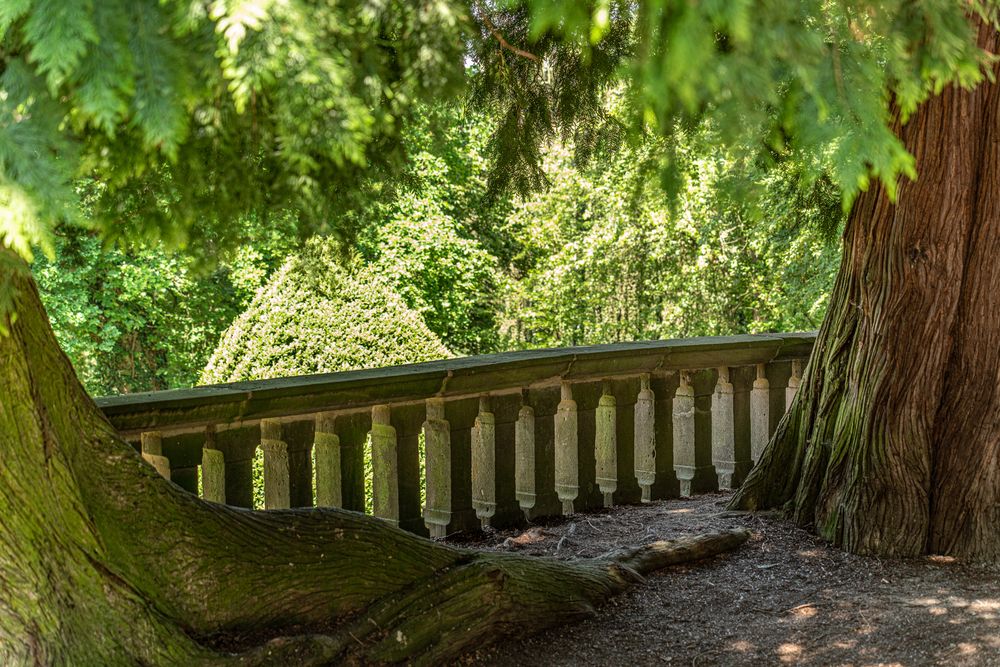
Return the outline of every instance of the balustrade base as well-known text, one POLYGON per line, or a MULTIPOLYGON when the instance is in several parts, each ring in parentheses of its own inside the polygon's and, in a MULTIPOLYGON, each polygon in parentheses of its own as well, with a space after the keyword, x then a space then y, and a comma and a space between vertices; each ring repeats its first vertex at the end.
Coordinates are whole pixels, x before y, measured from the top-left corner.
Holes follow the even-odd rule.
POLYGON ((679 484, 679 497, 689 497, 698 493, 713 492, 719 490, 717 471, 713 465, 705 466, 675 466, 675 470, 679 484))
POLYGON ((746 478, 752 466, 751 462, 727 462, 726 469, 717 466, 718 476, 718 489, 728 491, 738 488, 746 478))

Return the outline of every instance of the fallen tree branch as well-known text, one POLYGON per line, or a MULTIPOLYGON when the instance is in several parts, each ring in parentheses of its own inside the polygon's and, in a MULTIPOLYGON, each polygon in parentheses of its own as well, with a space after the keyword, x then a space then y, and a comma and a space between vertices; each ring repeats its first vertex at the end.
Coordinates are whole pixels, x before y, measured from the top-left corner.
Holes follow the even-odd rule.
POLYGON ((657 541, 626 552, 613 558, 615 562, 630 568, 642 575, 673 565, 707 558, 737 548, 749 539, 751 531, 741 528, 715 533, 711 533, 665 541, 657 541))

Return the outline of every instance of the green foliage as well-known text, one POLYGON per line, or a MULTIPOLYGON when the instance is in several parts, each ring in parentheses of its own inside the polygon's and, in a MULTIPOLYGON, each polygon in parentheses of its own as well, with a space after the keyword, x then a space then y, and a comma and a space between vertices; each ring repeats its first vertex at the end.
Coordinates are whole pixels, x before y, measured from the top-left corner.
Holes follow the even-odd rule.
POLYGON ((731 165, 720 155, 693 161, 688 179, 692 186, 681 195, 678 207, 670 208, 649 172, 649 156, 658 150, 654 143, 583 171, 572 168, 567 150, 553 155, 549 165, 550 190, 522 203, 508 221, 525 248, 514 264, 516 278, 505 302, 505 332, 512 347, 546 347, 687 336, 815 329, 825 312, 827 293, 839 261, 838 249, 820 230, 838 227, 842 217, 837 189, 828 185, 800 193, 795 174, 774 172, 762 185, 757 209, 728 200, 718 185, 731 165))
MULTIPOLYGON (((305 0, 137 0, 13 0, 0 4, 0 243, 28 256, 36 246, 55 254, 35 266, 58 331, 89 385, 102 392, 186 384, 211 341, 273 267, 275 254, 258 243, 266 229, 308 236, 316 231, 355 242, 368 267, 345 274, 386 285, 449 346, 462 353, 494 350, 507 344, 496 332, 502 318, 512 341, 539 344, 813 326, 823 308, 821 287, 837 258, 820 237, 837 225, 836 198, 847 203, 875 177, 889 185, 916 172, 893 132, 894 125, 949 82, 970 87, 982 79, 987 56, 977 47, 970 12, 994 20, 995 2, 871 0, 779 2, 656 0, 542 0, 310 3, 305 0), (160 250, 115 250, 106 259, 97 255, 99 242, 158 240, 197 258, 198 271, 160 250), (474 114, 447 106, 467 82, 474 114), (574 150, 545 165, 553 140, 574 150), (65 231, 85 219, 97 235, 65 231), (525 199, 511 216, 507 197, 513 192, 525 199), (241 259, 225 259, 224 250, 242 246, 241 259), (666 186, 667 200, 657 195, 653 181, 666 186)), ((12 300, 0 285, 0 310, 12 300)), ((383 363, 375 351, 361 365, 383 363)))
MULTIPOLYGON (((606 94, 618 85, 621 67, 631 56, 633 49, 633 30, 630 20, 617 21, 607 27, 599 43, 586 49, 555 30, 531 30, 546 10, 544 5, 533 6, 525 2, 500 3, 505 9, 498 12, 492 3, 478 2, 473 6, 479 29, 479 39, 472 42, 473 56, 476 66, 471 89, 471 103, 478 108, 492 110, 498 120, 488 147, 491 163, 490 193, 496 196, 513 192, 524 196, 548 183, 542 164, 544 145, 554 139, 574 140, 584 158, 597 146, 619 143, 623 127, 606 110, 606 94), (515 52, 514 43, 525 48, 515 52)), ((566 13, 555 22, 568 28, 571 21, 579 21, 584 3, 566 3, 563 8, 566 13)))
MULTIPOLYGON (((196 271, 182 255, 170 254, 159 247, 124 247, 103 255, 96 236, 71 227, 61 229, 56 241, 54 260, 38 259, 34 267, 57 334, 91 394, 105 394, 189 386, 196 382, 221 335, 286 256, 298 248, 299 224, 294 218, 272 216, 266 220, 251 218, 241 221, 239 249, 214 269, 195 262, 196 271)), ((497 261, 486 249, 509 255, 511 240, 504 237, 500 224, 505 205, 489 206, 485 201, 487 171, 482 149, 489 135, 489 126, 481 117, 468 118, 454 107, 421 108, 419 118, 406 132, 405 149, 414 156, 399 185, 374 196, 361 213, 366 234, 359 238, 359 247, 374 272, 385 277, 449 348, 465 353, 492 352, 499 346, 496 321, 500 275, 497 261)))
POLYGON ((578 159, 648 133, 661 137, 661 180, 675 196, 684 188, 683 150, 691 148, 691 129, 710 146, 723 145, 735 168, 748 173, 791 160, 809 184, 828 177, 848 202, 875 177, 893 189, 898 177, 915 175, 914 162, 892 132, 897 116, 905 120, 925 98, 952 82, 968 87, 980 81, 989 56, 977 47, 971 14, 995 19, 994 0, 873 0, 773 2, 661 0, 478 0, 470 6, 450 0, 313 3, 306 0, 214 0, 200 4, 178 0, 7 0, 0 9, 0 239, 26 257, 36 245, 52 251, 54 223, 78 219, 77 177, 90 178, 102 187, 90 213, 104 238, 155 238, 210 257, 220 243, 236 245, 229 232, 244 215, 294 211, 308 230, 350 236, 373 186, 399 174, 405 162, 400 139, 419 101, 448 99, 469 82, 472 104, 497 116, 488 147, 491 194, 526 193, 544 186, 543 147, 555 137, 576 147, 578 159), (609 91, 622 91, 623 116, 609 113, 609 91))
POLYGON ((497 187, 535 188, 544 181, 538 146, 554 137, 572 138, 585 156, 615 133, 599 93, 622 85, 627 111, 623 126, 633 136, 648 133, 665 139, 660 160, 662 181, 673 196, 684 194, 683 150, 690 148, 691 128, 710 128, 700 152, 723 145, 739 168, 772 166, 776 161, 795 160, 810 183, 828 176, 843 192, 844 208, 872 178, 881 179, 892 194, 899 176, 915 177, 915 163, 892 131, 898 115, 905 120, 922 101, 951 82, 968 88, 984 78, 983 65, 993 58, 976 46, 976 27, 968 16, 979 13, 994 22, 997 2, 881 0, 758 2, 746 0, 642 0, 510 0, 475 3, 480 35, 476 51, 479 97, 500 109, 503 119, 495 137, 497 187))
POLYGON ((341 258, 329 242, 312 242, 302 252, 289 258, 256 295, 249 308, 236 319, 225 333, 202 374, 201 383, 216 383, 379 367, 443 358, 451 355, 425 324, 419 314, 408 308, 387 282, 365 267, 344 267, 341 258))
POLYGON ((264 468, 264 456, 263 449, 259 446, 254 449, 254 456, 251 463, 252 503, 252 508, 259 510, 265 509, 264 468))
POLYGON ((358 243, 360 251, 373 270, 388 279, 410 307, 421 313, 428 327, 437 334, 450 349, 467 355, 495 351, 498 345, 496 314, 501 281, 499 261, 511 251, 512 240, 502 233, 502 214, 510 207, 486 200, 487 171, 484 150, 490 127, 481 117, 467 117, 454 108, 434 107, 424 111, 405 136, 405 145, 411 158, 401 183, 390 200, 375 199, 364 214, 367 219, 358 243), (442 126, 449 128, 441 133, 435 129, 442 126))
MULTIPOLYGON (((655 140, 611 154, 600 150, 587 168, 574 164, 571 151, 555 147, 547 165, 551 189, 515 204, 488 199, 485 148, 493 126, 482 118, 445 107, 423 109, 403 140, 412 160, 397 184, 383 184, 364 210, 353 273, 363 282, 376 275, 448 348, 464 354, 540 345, 555 346, 662 337, 816 328, 838 255, 820 230, 835 230, 842 219, 837 190, 827 182, 803 190, 800 175, 787 167, 760 173, 755 208, 727 197, 732 164, 721 150, 704 158, 689 150, 685 156, 689 188, 672 209, 664 199, 655 178, 660 144, 655 140)), ((91 392, 99 394, 193 385, 220 336, 297 244, 298 222, 288 218, 243 221, 244 246, 213 270, 197 272, 177 256, 146 248, 115 250, 104 256, 94 235, 68 229, 58 238, 56 261, 38 260, 35 269, 57 333, 91 392)), ((343 345, 349 360, 332 360, 323 370, 400 363, 411 358, 387 356, 380 340, 371 339, 362 350, 354 327, 325 331, 327 348, 343 345)), ((273 334, 304 335, 303 349, 319 348, 311 314, 305 326, 280 324, 287 318, 298 321, 312 295, 296 305, 294 298, 266 329, 273 334)), ((204 375, 207 382, 320 370, 277 355, 247 374, 204 375)), ((318 261, 315 272, 333 262, 334 281, 343 273, 333 240, 296 262, 318 261)), ((240 355, 257 342, 236 336, 225 351, 240 355)), ((300 293, 272 286, 274 300, 300 293)), ((397 300, 371 307, 395 312, 397 300)), ((259 327, 243 324, 244 333, 259 327)))
POLYGON ((54 259, 38 258, 32 268, 57 338, 71 360, 83 384, 94 396, 194 385, 224 329, 245 309, 260 285, 296 243, 294 221, 272 222, 264 228, 256 221, 244 222, 245 232, 256 237, 255 244, 225 255, 213 268, 208 270, 183 255, 168 252, 159 245, 121 249, 104 249, 97 235, 72 227, 61 229, 55 239, 54 259))
POLYGON ((399 207, 396 216, 378 230, 377 251, 372 269, 387 277, 404 300, 422 316, 428 328, 437 333, 450 348, 466 354, 494 351, 497 346, 496 317, 496 302, 499 298, 498 277, 495 260, 473 240, 459 236, 454 220, 425 199, 407 196, 396 202, 399 207))
POLYGON ((93 179, 103 186, 90 214, 106 239, 160 238, 209 257, 219 242, 236 243, 228 234, 234 222, 249 214, 295 211, 309 229, 342 231, 337 221, 353 204, 364 180, 399 163, 398 135, 416 101, 443 97, 460 88, 467 16, 463 6, 450 0, 316 3, 301 0, 216 0, 194 3, 183 0, 17 0, 0 6, 0 240, 27 257, 34 245, 52 251, 54 223, 76 218, 78 176, 93 179))

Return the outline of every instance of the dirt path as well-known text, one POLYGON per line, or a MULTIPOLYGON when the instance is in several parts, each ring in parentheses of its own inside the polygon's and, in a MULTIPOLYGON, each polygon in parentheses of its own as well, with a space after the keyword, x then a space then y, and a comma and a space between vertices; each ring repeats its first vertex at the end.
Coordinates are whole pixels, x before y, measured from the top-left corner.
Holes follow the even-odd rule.
POLYGON ((481 548, 569 558, 600 555, 617 548, 690 533, 745 525, 754 532, 750 542, 735 553, 654 575, 647 583, 603 606, 594 619, 526 639, 485 649, 467 658, 468 664, 497 665, 749 665, 1000 665, 1000 569, 970 567, 940 557, 893 562, 853 556, 829 547, 811 535, 777 519, 724 515, 724 493, 585 514, 525 531, 499 531, 471 544, 481 548))

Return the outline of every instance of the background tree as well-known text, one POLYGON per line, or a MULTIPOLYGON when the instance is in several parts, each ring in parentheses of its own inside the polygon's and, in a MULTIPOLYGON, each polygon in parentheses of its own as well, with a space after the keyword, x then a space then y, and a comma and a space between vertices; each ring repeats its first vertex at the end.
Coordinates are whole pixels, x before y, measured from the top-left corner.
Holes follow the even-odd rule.
POLYGON ((169 251, 160 243, 135 244, 107 249, 95 232, 67 224, 56 228, 52 258, 40 255, 31 268, 59 343, 73 363, 80 380, 93 396, 190 386, 196 383, 209 357, 228 325, 248 307, 256 292, 300 242, 294 218, 288 217, 263 225, 251 218, 240 221, 254 241, 223 252, 212 266, 178 251, 169 251))
POLYGON ((519 203, 506 223, 522 249, 513 263, 503 316, 510 347, 548 347, 689 336, 815 329, 821 321, 839 258, 837 246, 829 241, 842 217, 839 192, 827 182, 818 182, 806 193, 797 192, 796 176, 787 169, 773 169, 755 206, 740 206, 729 200, 723 178, 730 166, 719 152, 690 161, 690 179, 671 210, 655 176, 658 142, 651 141, 606 157, 594 157, 588 167, 573 167, 569 149, 550 151, 545 167, 550 188, 519 203))
POLYGON ((386 201, 375 196, 359 216, 356 247, 375 272, 387 277, 409 306, 420 312, 428 326, 456 353, 473 354, 497 351, 499 344, 497 317, 502 267, 512 241, 504 236, 500 222, 508 207, 505 201, 488 200, 486 187, 487 165, 484 153, 491 126, 486 115, 463 111, 454 104, 421 106, 402 138, 410 160, 394 196, 386 201))
MULTIPOLYGON (((838 258, 831 231, 842 216, 837 190, 825 182, 805 193, 798 192, 797 174, 785 167, 763 174, 763 193, 756 207, 739 206, 727 196, 724 176, 730 167, 722 152, 688 158, 689 184, 669 207, 657 180, 658 141, 652 137, 620 151, 597 150, 586 164, 574 162, 572 148, 550 146, 543 168, 549 187, 526 196, 489 196, 487 144, 494 126, 487 118, 451 103, 418 106, 400 144, 410 159, 392 187, 371 181, 369 201, 350 215, 358 237, 338 261, 352 271, 364 263, 371 274, 384 276, 437 335, 459 354, 653 338, 816 328, 821 320, 838 258)), ((56 335, 91 395, 191 386, 197 381, 222 334, 286 257, 299 249, 301 223, 286 214, 263 222, 256 216, 241 219, 241 244, 233 250, 222 247, 212 263, 156 242, 134 242, 104 249, 97 233, 65 224, 55 229, 54 259, 41 256, 32 268, 56 335)), ((351 346, 350 330, 326 328, 327 347, 351 346)), ((378 355, 347 355, 374 364, 378 355)), ((294 365, 296 374, 310 372, 304 361, 294 365)), ((620 102, 613 113, 623 118, 620 102)))

